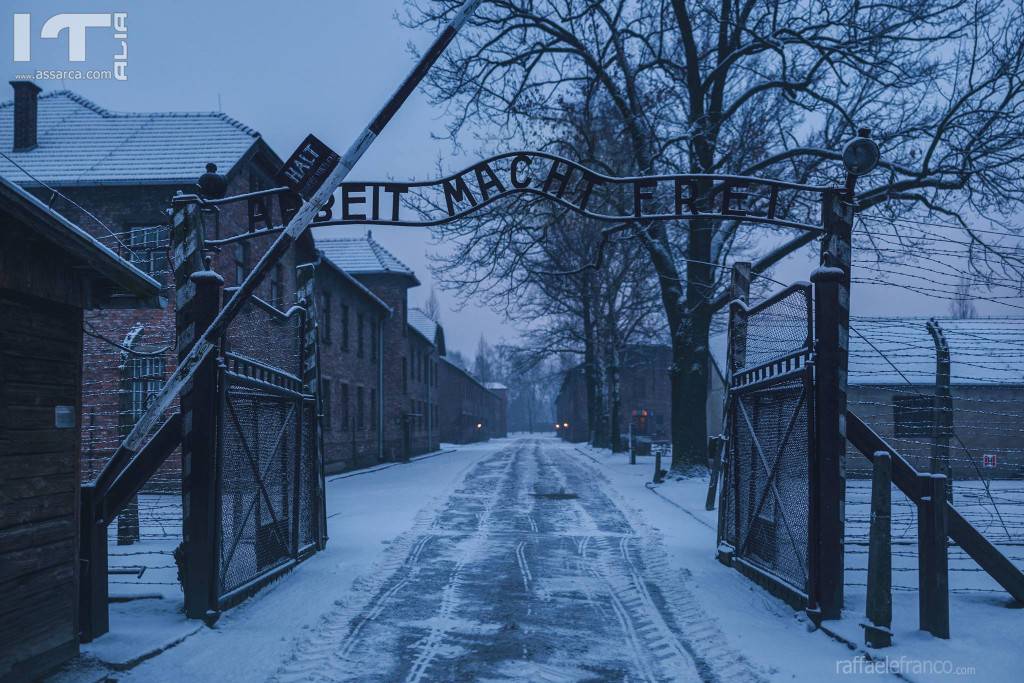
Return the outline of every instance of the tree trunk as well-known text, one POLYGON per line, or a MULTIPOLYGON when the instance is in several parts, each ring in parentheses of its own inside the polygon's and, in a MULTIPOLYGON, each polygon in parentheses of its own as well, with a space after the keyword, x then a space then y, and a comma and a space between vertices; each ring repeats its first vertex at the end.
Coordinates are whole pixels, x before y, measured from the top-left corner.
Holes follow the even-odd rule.
POLYGON ((704 467, 707 463, 707 426, 708 338, 711 317, 700 311, 687 317, 672 339, 673 370, 671 377, 672 403, 672 437, 673 447, 672 470, 689 473, 694 467, 704 467))
POLYGON ((587 412, 587 441, 596 446, 597 439, 596 435, 599 429, 601 408, 598 390, 596 335, 594 329, 593 312, 592 308, 593 302, 591 280, 589 274, 584 279, 582 303, 582 320, 584 336, 584 372, 586 388, 587 412))
POLYGON ((610 440, 610 447, 613 452, 622 452, 624 448, 621 433, 621 394, 620 390, 619 353, 618 344, 609 344, 610 352, 608 367, 608 383, 610 403, 610 418, 609 422, 610 440))

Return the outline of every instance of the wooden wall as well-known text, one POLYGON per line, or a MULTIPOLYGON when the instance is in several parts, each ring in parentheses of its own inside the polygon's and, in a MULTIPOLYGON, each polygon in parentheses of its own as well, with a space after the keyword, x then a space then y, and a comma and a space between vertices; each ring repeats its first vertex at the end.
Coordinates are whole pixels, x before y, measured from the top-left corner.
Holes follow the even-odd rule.
POLYGON ((5 251, 3 262, 18 261, 18 268, 6 272, 0 291, 0 680, 27 680, 77 654, 77 541, 79 420, 81 379, 82 318, 78 287, 56 250, 37 243, 29 250, 24 243, 5 251), (72 406, 75 425, 69 428, 56 428, 54 408, 59 405, 72 406), (45 294, 47 299, 24 294, 25 290, 45 294), (61 299, 79 304, 58 303, 61 299))

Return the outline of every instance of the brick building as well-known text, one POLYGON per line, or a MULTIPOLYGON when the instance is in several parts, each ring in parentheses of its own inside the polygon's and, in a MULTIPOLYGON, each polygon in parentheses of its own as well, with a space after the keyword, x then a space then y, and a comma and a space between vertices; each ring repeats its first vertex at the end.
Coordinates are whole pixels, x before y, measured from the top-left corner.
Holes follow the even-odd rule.
POLYGON ((508 433, 509 401, 509 391, 507 386, 498 382, 486 382, 485 387, 492 393, 498 397, 499 403, 496 415, 496 419, 493 426, 491 436, 499 438, 506 437, 508 433))
MULTIPOLYGON (((381 322, 379 336, 381 367, 377 396, 380 403, 380 459, 394 460, 438 449, 438 432, 434 426, 437 412, 438 349, 443 347, 443 331, 419 311, 409 311, 407 290, 420 284, 413 271, 373 239, 369 231, 364 238, 316 238, 316 244, 324 258, 353 278, 387 306, 391 313, 381 322)), ((349 392, 348 402, 333 388, 331 421, 346 410, 350 402, 359 400, 349 392)), ((347 359, 355 363, 360 359, 347 359)))
POLYGON ((383 406, 384 365, 382 361, 383 329, 393 309, 358 280, 324 254, 318 259, 315 280, 315 295, 318 299, 318 318, 322 415, 321 425, 323 437, 325 470, 329 473, 376 464, 384 459, 383 406))
POLYGON ((410 338, 408 375, 409 413, 408 423, 413 452, 418 453, 436 450, 440 447, 439 414, 439 358, 445 354, 443 327, 418 308, 410 308, 408 312, 409 327, 412 334, 410 338))
MULTIPOLYGON (((120 310, 85 313, 82 446, 84 480, 94 476, 175 365, 174 300, 168 262, 168 207, 177 191, 194 192, 196 180, 210 162, 225 176, 229 196, 276 186, 273 177, 283 162, 255 131, 222 113, 115 113, 67 90, 44 93, 30 81, 15 81, 13 101, 0 104, 0 146, 13 161, 0 157, 0 173, 16 182, 165 286, 166 306, 153 310, 120 310), (111 341, 140 354, 123 353, 111 341)), ((258 295, 281 306, 294 300, 296 264, 313 259, 312 239, 307 235, 262 285, 258 295)), ((238 283, 273 239, 266 237, 228 245, 215 256, 212 264, 230 286, 238 283)), ((223 207, 208 240, 246 232, 250 217, 244 202, 223 207)), ((171 474, 165 484, 174 488, 177 477, 171 474)))
POLYGON ((488 388, 469 372, 442 357, 439 364, 440 405, 439 412, 440 437, 443 442, 460 444, 486 440, 490 438, 505 435, 499 432, 507 422, 507 402, 488 388))
MULTIPOLYGON (((659 345, 638 345, 627 348, 622 354, 620 373, 620 423, 624 439, 632 423, 634 435, 649 437, 655 440, 669 439, 671 427, 671 390, 669 372, 671 361, 671 348, 659 345)), ((590 437, 584 366, 581 364, 567 370, 555 402, 559 436, 572 442, 587 441, 590 437)))

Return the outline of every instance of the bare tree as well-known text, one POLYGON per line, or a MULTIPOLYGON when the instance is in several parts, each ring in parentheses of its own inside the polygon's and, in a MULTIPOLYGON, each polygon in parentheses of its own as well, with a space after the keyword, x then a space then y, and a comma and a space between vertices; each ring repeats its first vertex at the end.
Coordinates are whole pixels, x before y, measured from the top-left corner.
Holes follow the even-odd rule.
POLYGON ((949 305, 950 309, 950 315, 956 319, 972 319, 977 317, 977 312, 972 294, 972 288, 971 281, 962 275, 955 288, 952 298, 949 305))
POLYGON ((428 298, 422 309, 424 314, 436 323, 441 323, 441 307, 435 291, 432 286, 428 298))
MULTIPOLYGON (((863 124, 874 129, 884 156, 882 170, 855 196, 861 210, 884 205, 885 212, 936 212, 955 217, 980 246, 985 242, 962 221, 962 210, 1012 213, 1024 188, 1020 162, 1024 148, 1024 11, 1019 0, 893 0, 882 4, 842 0, 722 0, 713 3, 678 0, 485 0, 460 42, 429 77, 432 98, 454 114, 449 135, 462 142, 469 123, 496 126, 536 147, 565 139, 561 121, 566 101, 598 96, 610 103, 632 154, 628 164, 616 164, 618 174, 666 172, 761 174, 792 180, 839 181, 839 148, 863 124)), ((706 438, 707 336, 719 283, 715 273, 745 235, 740 222, 703 220, 647 226, 637 233, 658 276, 660 295, 672 340, 673 468, 704 463, 706 438)), ((407 24, 436 30, 460 4, 459 0, 411 0, 407 24)), ((698 185, 698 197, 711 196, 708 180, 698 185)))

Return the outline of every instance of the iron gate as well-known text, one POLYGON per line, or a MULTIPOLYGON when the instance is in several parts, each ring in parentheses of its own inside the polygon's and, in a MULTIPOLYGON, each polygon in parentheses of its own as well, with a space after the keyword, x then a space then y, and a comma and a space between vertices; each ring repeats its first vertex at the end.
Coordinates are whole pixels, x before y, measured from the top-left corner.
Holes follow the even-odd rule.
POLYGON ((218 425, 215 506, 216 533, 215 588, 218 610, 232 605, 270 578, 282 572, 315 550, 318 541, 321 499, 320 473, 316 445, 316 401, 302 383, 304 310, 295 307, 287 314, 254 296, 228 329, 221 358, 219 384, 221 395, 218 425))
POLYGON ((751 308, 734 301, 730 311, 729 352, 730 372, 728 438, 725 467, 726 476, 720 503, 719 550, 736 567, 799 608, 807 607, 813 579, 811 544, 814 535, 812 510, 814 478, 813 435, 812 292, 810 283, 796 283, 751 308))

